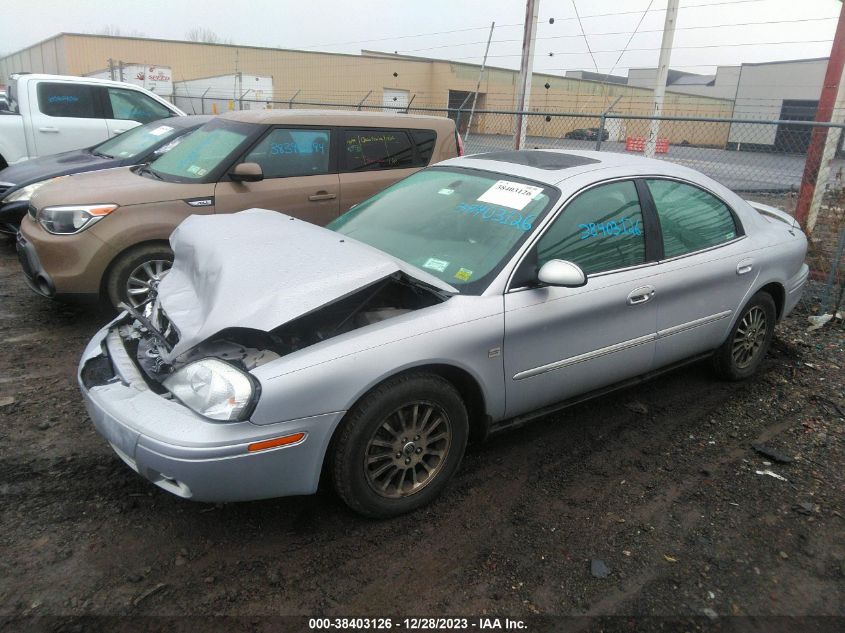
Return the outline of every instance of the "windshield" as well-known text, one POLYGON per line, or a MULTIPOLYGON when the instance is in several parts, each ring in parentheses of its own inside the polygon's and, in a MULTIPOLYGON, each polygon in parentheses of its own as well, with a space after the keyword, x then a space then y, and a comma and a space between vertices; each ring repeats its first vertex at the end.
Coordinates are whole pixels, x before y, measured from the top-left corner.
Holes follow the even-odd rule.
POLYGON ((154 147, 161 143, 184 133, 184 129, 156 122, 155 122, 133 128, 92 148, 94 153, 110 158, 135 158, 145 155, 154 147))
POLYGON ((467 169, 435 168, 419 172, 399 182, 357 206, 327 226, 331 229, 379 249, 422 269, 468 294, 480 294, 510 258, 516 249, 560 194, 555 188, 512 176, 467 169))
POLYGON ((219 171, 230 163, 245 144, 262 126, 216 119, 198 129, 174 148, 151 163, 150 168, 154 174, 166 180, 181 182, 206 181, 217 177, 219 171))

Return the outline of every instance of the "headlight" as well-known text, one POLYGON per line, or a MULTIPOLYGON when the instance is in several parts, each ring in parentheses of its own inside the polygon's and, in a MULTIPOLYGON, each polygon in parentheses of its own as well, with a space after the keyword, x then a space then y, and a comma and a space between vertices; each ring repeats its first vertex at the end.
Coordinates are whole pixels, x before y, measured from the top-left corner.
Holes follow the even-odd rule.
POLYGON ((0 203, 5 204, 22 200, 29 200, 36 190, 53 180, 49 179, 42 181, 36 182, 16 190, 4 197, 0 203))
POLYGON ((77 233, 89 227, 116 209, 117 205, 110 204, 106 205, 78 205, 46 207, 39 212, 38 219, 42 226, 49 232, 55 234, 72 234, 77 233))
POLYGON ((228 421, 241 419, 249 408, 255 391, 252 381, 248 375, 228 363, 212 358, 207 358, 187 365, 166 379, 163 384, 177 399, 196 412, 211 419, 228 421))

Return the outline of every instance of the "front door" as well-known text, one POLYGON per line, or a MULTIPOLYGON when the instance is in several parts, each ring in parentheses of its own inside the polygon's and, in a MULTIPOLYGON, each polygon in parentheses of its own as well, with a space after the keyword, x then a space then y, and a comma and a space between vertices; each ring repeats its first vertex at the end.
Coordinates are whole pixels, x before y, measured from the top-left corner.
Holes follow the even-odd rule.
POLYGON ((656 333, 656 311, 654 297, 659 291, 651 278, 655 265, 647 255, 644 219, 633 181, 619 181, 593 187, 573 199, 534 245, 538 268, 551 259, 567 260, 578 264, 587 275, 587 284, 577 288, 545 287, 526 287, 509 290, 505 296, 505 324, 504 361, 508 418, 650 371, 653 363, 656 333))
POLYGON ((279 211, 322 226, 339 216, 339 178, 333 166, 332 142, 332 131, 328 129, 295 128, 275 128, 258 142, 245 156, 241 162, 260 164, 265 178, 258 182, 236 182, 225 180, 217 183, 215 190, 215 213, 230 213, 256 207, 279 211))

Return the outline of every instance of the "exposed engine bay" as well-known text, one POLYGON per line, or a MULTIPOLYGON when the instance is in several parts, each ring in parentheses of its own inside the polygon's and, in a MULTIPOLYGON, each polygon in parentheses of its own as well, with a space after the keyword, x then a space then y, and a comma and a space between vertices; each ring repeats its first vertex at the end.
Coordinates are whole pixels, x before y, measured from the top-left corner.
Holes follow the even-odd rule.
POLYGON ((167 318, 156 295, 147 303, 143 312, 123 305, 129 315, 118 330, 129 353, 134 355, 154 391, 165 392, 161 383, 175 371, 192 362, 211 357, 232 363, 245 371, 249 371, 268 362, 339 335, 443 302, 452 295, 398 272, 267 332, 237 327, 225 329, 179 356, 171 364, 162 358, 179 340, 178 327, 167 318))

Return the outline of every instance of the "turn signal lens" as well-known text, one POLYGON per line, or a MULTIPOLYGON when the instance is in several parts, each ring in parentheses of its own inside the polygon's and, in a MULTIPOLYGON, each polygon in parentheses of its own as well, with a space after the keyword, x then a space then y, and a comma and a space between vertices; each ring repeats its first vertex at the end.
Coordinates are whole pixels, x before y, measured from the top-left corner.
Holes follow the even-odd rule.
POLYGON ((258 442, 254 443, 248 445, 248 451, 252 452, 259 451, 296 443, 301 441, 305 437, 305 433, 300 432, 295 434, 258 442))

